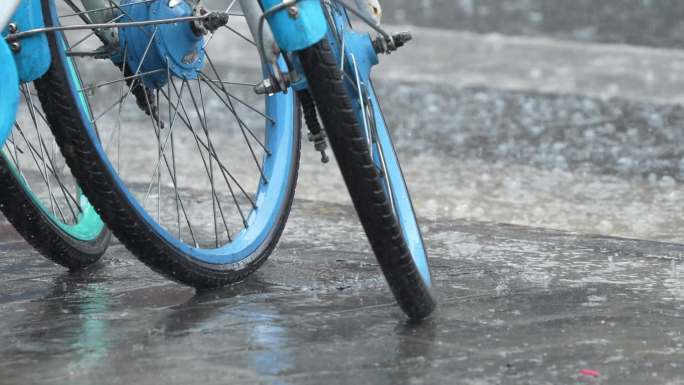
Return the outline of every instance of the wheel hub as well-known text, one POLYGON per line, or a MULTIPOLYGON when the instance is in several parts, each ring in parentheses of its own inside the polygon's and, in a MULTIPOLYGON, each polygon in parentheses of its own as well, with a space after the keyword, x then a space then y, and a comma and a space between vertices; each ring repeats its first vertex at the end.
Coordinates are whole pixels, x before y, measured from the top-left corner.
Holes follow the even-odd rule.
MULTIPOLYGON (((147 88, 160 88, 168 82, 169 75, 188 80, 196 79, 205 62, 204 46, 204 36, 189 21, 170 24, 149 25, 140 27, 127 27, 119 29, 120 47, 125 56, 126 63, 132 73, 144 74, 141 78, 147 88), (151 45, 149 39, 154 36, 151 45)), ((196 8, 192 0, 157 0, 150 2, 141 2, 137 0, 122 0, 120 5, 124 12, 121 22, 130 22, 162 20, 183 17, 194 16, 196 8)))

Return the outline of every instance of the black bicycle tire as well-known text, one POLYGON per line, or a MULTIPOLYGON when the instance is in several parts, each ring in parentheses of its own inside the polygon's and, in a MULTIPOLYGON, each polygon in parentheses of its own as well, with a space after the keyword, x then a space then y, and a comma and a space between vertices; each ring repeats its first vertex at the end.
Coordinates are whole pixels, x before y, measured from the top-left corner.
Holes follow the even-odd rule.
POLYGON ((352 107, 352 100, 343 83, 343 77, 335 56, 327 40, 323 39, 318 43, 299 52, 299 57, 311 91, 315 100, 332 149, 343 176, 357 213, 382 270, 396 299, 406 314, 413 319, 422 319, 428 317, 436 308, 436 300, 430 287, 427 286, 420 274, 407 246, 397 219, 394 214, 382 180, 371 158, 365 134, 352 107))
POLYGON ((12 167, 4 155, 0 154, 0 209, 19 234, 32 246, 48 259, 71 270, 83 269, 97 262, 106 251, 110 241, 111 235, 106 226, 93 240, 80 240, 73 237, 54 223, 39 205, 31 197, 31 192, 27 190, 26 184, 22 183, 12 171, 12 167))
MULTIPOLYGON (((92 204, 117 238, 142 262, 156 272, 178 282, 200 289, 217 288, 242 281, 260 267, 272 253, 285 227, 294 197, 299 165, 301 140, 299 108, 295 101, 294 128, 295 157, 292 164, 287 198, 277 222, 263 243, 244 262, 223 265, 205 263, 185 254, 169 243, 156 231, 130 203, 110 172, 105 160, 100 157, 81 119, 77 98, 70 90, 64 60, 59 48, 56 34, 48 34, 48 40, 53 59, 51 68, 45 76, 35 83, 40 100, 46 108, 45 113, 62 152, 74 175, 92 204)), ((43 10, 46 26, 54 25, 50 0, 43 0, 43 10)))

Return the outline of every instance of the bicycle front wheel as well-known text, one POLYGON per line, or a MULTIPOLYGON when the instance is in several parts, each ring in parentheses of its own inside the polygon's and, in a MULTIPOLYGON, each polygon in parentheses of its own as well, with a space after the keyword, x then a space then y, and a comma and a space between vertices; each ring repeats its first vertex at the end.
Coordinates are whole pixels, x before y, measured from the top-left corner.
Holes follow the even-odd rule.
MULTIPOLYGON (((164 17, 191 15, 196 10, 186 1, 122 1, 106 9, 112 26, 109 30, 69 31, 49 36, 54 66, 39 86, 40 98, 52 107, 45 111, 67 160, 86 193, 117 237, 142 261, 156 271, 180 282, 200 288, 218 287, 240 281, 260 266, 273 250, 284 228, 294 194, 298 170, 300 145, 299 112, 293 93, 265 96, 256 95, 252 87, 263 78, 263 67, 244 20, 237 16, 212 34, 198 32, 191 23, 157 24, 140 27, 117 28, 117 21, 163 21, 164 17), (107 39, 105 33, 116 38, 116 44, 102 48, 107 39)), ((47 26, 93 23, 95 13, 78 7, 71 1, 44 0, 47 26)), ((224 11, 235 1, 216 1, 211 4, 224 11)))
MULTIPOLYGON (((349 61, 344 64, 346 71, 342 72, 340 63, 344 55, 335 52, 329 40, 335 37, 330 33, 328 38, 299 53, 299 57, 334 152, 358 215, 385 276, 395 297, 406 314, 413 319, 423 319, 434 311, 436 304, 432 291, 432 280, 425 248, 411 200, 387 126, 371 81, 368 77, 363 77, 353 54, 347 52, 346 57, 349 61)), ((351 28, 350 24, 344 24, 340 29, 351 28)), ((338 26, 332 25, 332 30, 338 30, 338 26)), ((332 15, 331 20, 338 18, 332 15)))

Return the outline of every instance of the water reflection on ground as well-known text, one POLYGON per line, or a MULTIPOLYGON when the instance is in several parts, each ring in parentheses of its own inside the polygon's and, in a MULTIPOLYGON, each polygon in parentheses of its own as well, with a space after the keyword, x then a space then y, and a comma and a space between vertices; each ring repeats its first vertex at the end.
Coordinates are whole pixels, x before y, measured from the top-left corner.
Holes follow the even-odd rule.
POLYGON ((684 354, 684 295, 680 283, 682 246, 642 241, 633 241, 477 222, 440 220, 426 223, 425 232, 433 262, 440 307, 434 318, 421 324, 409 324, 393 300, 363 239, 350 207, 321 202, 298 201, 283 244, 266 266, 244 284, 202 294, 168 282, 131 259, 121 246, 116 245, 102 265, 79 275, 64 274, 24 246, 14 250, 11 257, 0 259, 2 330, 0 369, 8 383, 134 383, 138 384, 179 383, 347 384, 354 383, 422 384, 451 383, 455 372, 464 383, 482 381, 491 382, 564 383, 580 378, 579 369, 598 369, 606 382, 632 372, 627 384, 653 383, 652 378, 677 379, 684 354), (327 229, 310 241, 306 231, 313 223, 317 229, 327 229))

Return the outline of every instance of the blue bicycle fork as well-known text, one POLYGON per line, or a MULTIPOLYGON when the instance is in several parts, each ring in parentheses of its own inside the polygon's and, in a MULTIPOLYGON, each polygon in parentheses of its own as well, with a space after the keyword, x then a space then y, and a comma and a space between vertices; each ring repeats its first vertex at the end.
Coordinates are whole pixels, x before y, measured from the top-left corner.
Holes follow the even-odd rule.
MULTIPOLYGON (((410 34, 389 35, 379 26, 381 9, 377 0, 355 0, 356 4, 352 6, 341 0, 260 0, 261 6, 253 0, 239 0, 265 63, 274 63, 276 57, 282 53, 293 53, 311 47, 326 37, 344 63, 340 63, 342 69, 357 68, 364 78, 369 76, 371 68, 379 62, 378 53, 391 53, 410 39, 410 34), (348 17, 348 13, 354 14, 380 34, 378 38, 372 40, 369 34, 356 32, 351 26, 348 17), (269 22, 264 27, 264 18, 269 22)), ((296 55, 291 55, 288 59, 290 73, 285 76, 276 70, 272 75, 273 79, 266 79, 264 84, 257 88, 258 93, 269 93, 285 91, 290 87, 298 91, 306 89, 308 85, 303 77, 296 55)))

